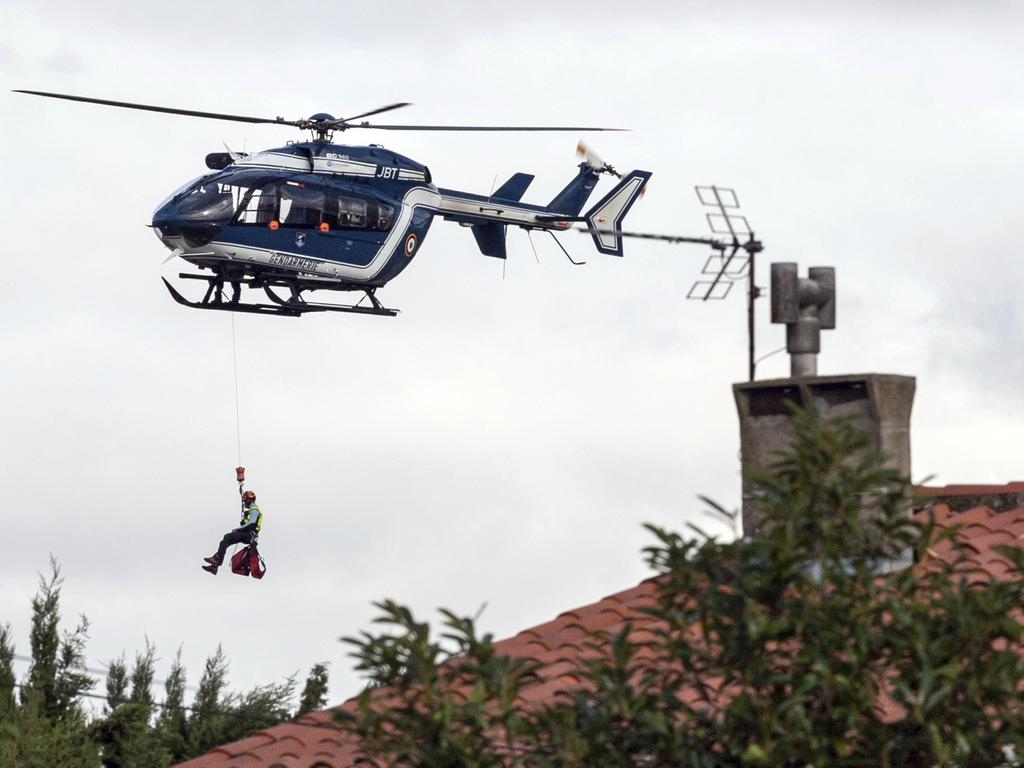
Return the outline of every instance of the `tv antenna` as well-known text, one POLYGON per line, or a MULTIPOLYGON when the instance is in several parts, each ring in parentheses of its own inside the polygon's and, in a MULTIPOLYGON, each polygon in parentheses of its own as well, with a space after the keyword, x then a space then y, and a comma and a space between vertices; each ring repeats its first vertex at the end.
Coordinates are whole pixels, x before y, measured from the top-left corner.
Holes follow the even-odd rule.
POLYGON ((711 186, 695 186, 698 199, 706 210, 705 217, 712 233, 721 236, 712 247, 717 251, 709 256, 702 270, 702 278, 694 282, 687 295, 687 299, 704 301, 726 299, 734 283, 747 279, 748 339, 748 381, 754 381, 757 361, 755 351, 755 302, 763 293, 755 282, 755 256, 763 250, 763 244, 756 239, 745 215, 741 214, 738 198, 733 188, 711 186))
MULTIPOLYGON (((687 294, 686 299, 704 301, 725 299, 734 284, 746 279, 748 285, 747 298, 748 324, 748 381, 754 381, 757 361, 755 353, 755 301, 762 296, 762 289, 755 284, 755 256, 765 249, 762 242, 756 239, 745 216, 741 213, 738 198, 734 189, 712 185, 694 187, 698 199, 705 208, 705 217, 713 237, 695 237, 623 231, 616 231, 620 236, 664 241, 679 244, 701 244, 710 246, 712 250, 701 271, 701 278, 694 282, 687 294)), ((577 227, 578 230, 586 232, 586 228, 577 227)))

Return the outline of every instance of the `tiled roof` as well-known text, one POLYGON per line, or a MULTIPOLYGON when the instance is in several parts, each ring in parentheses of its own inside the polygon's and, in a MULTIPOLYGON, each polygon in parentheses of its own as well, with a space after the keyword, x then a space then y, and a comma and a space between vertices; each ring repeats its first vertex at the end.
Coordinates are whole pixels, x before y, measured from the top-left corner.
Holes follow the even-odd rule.
POLYGON ((1024 482, 1017 481, 1002 485, 955 484, 942 486, 919 486, 914 488, 915 495, 935 503, 943 503, 954 512, 961 512, 979 506, 985 506, 998 512, 1024 507, 1024 482))
MULTIPOLYGON (((632 588, 609 596, 596 603, 562 613, 552 621, 525 630, 496 644, 497 653, 529 658, 543 664, 542 680, 523 690, 523 702, 550 701, 579 687, 582 681, 575 676, 572 661, 584 653, 584 641, 589 631, 600 630, 613 632, 630 620, 636 633, 649 632, 654 619, 640 610, 655 603, 656 586, 651 578, 632 588)), ((263 730, 244 740, 224 745, 190 761, 180 764, 180 768, 344 768, 366 764, 357 762, 359 754, 355 740, 332 727, 333 708, 303 716, 292 722, 263 730)), ((972 554, 970 560, 994 578, 1004 578, 1010 564, 992 549, 997 545, 1024 546, 1024 505, 1010 510, 1000 511, 989 506, 976 506, 961 512, 952 511, 949 504, 936 503, 933 507, 938 527, 960 526, 957 536, 972 554)), ((930 495, 943 498, 955 495, 950 489, 959 489, 968 497, 1024 494, 1024 482, 1004 486, 947 486, 930 495)), ((954 549, 949 541, 941 541, 930 549, 928 554, 937 559, 952 558, 954 549)), ((335 709, 354 709, 355 700, 351 699, 335 709)))

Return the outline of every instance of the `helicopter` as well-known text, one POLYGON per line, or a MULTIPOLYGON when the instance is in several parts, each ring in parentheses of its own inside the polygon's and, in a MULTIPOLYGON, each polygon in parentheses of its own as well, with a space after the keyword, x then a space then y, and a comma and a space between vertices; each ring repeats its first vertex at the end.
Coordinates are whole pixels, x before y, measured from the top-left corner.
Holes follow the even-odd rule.
POLYGON ((355 128, 402 131, 612 131, 620 129, 555 126, 460 126, 372 124, 362 119, 411 105, 401 101, 344 119, 320 112, 304 119, 265 118, 174 108, 39 91, 15 90, 19 93, 116 107, 255 124, 285 125, 310 131, 310 139, 250 154, 232 151, 209 153, 205 159, 209 172, 179 187, 156 207, 150 227, 171 253, 198 268, 202 274, 180 273, 179 278, 206 282, 205 295, 190 301, 164 277, 163 281, 174 301, 191 308, 297 317, 311 312, 345 312, 395 317, 399 310, 383 306, 375 292, 402 272, 419 252, 435 216, 470 228, 482 255, 505 260, 507 227, 548 232, 570 260, 554 233, 585 223, 598 252, 622 257, 621 222, 643 192, 652 173, 640 169, 621 174, 580 142, 578 172, 546 206, 520 202, 535 176, 517 172, 488 196, 436 187, 428 167, 375 143, 365 146, 333 144, 333 134, 355 128), (313 302, 306 297, 314 291, 362 292, 363 297, 351 304, 313 302), (617 176, 617 185, 581 215, 601 174, 617 176), (242 291, 262 291, 267 301, 242 300, 242 291))

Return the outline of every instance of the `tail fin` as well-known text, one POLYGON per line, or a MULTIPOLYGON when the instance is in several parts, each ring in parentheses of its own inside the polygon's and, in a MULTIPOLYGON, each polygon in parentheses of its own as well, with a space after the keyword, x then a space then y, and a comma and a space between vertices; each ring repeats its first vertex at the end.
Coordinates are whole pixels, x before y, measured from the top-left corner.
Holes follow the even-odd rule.
POLYGON ((652 174, 646 171, 635 170, 626 174, 616 186, 585 214, 586 223, 598 251, 605 254, 623 256, 621 229, 621 223, 636 200, 643 191, 646 184, 652 174))
POLYGON ((505 240, 506 226, 502 224, 490 223, 480 223, 470 226, 482 255, 503 259, 507 258, 505 240))
POLYGON ((578 216, 595 186, 599 176, 591 166, 585 162, 579 164, 579 174, 548 204, 547 208, 557 213, 572 217, 578 216))
POLYGON ((512 202, 518 202, 522 199, 523 195, 535 177, 531 174, 519 173, 515 173, 500 187, 490 196, 490 200, 500 200, 512 202))

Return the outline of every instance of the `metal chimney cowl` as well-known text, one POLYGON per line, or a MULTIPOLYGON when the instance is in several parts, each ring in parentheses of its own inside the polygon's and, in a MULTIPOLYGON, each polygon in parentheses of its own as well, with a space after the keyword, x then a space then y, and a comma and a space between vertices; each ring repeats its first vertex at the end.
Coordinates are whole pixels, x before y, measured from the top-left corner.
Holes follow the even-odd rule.
POLYGON ((771 323, 786 324, 786 348, 791 358, 791 373, 793 377, 817 375, 817 356, 820 351, 820 331, 836 329, 836 289, 835 270, 831 267, 810 267, 807 278, 799 278, 797 263, 790 262, 771 263, 771 323))
MULTIPOLYGON (((733 384, 733 391, 740 422, 742 481, 742 516, 744 537, 758 537, 762 532, 762 520, 749 476, 751 472, 768 470, 791 445, 790 402, 804 409, 814 409, 822 418, 850 417, 856 427, 870 435, 872 446, 887 456, 887 465, 907 477, 911 476, 910 418, 916 385, 915 377, 889 374, 868 373, 836 376, 812 377, 805 376, 733 384)), ((907 498, 907 516, 912 515, 912 500, 907 498)))

